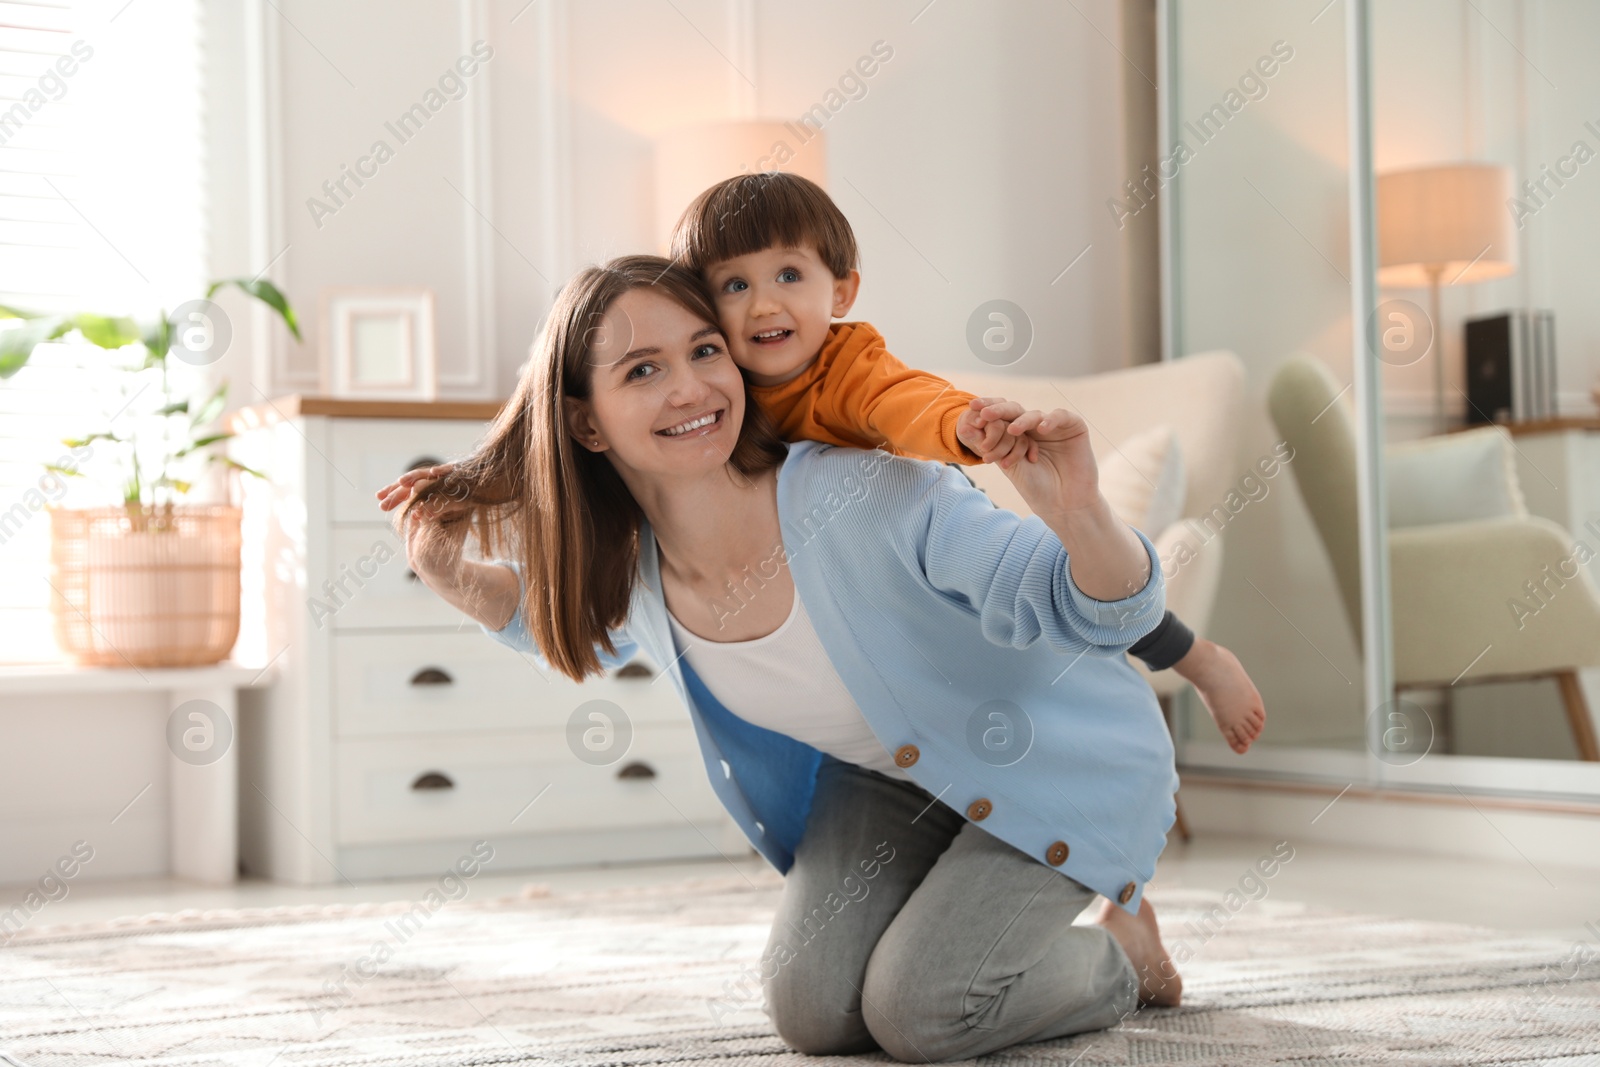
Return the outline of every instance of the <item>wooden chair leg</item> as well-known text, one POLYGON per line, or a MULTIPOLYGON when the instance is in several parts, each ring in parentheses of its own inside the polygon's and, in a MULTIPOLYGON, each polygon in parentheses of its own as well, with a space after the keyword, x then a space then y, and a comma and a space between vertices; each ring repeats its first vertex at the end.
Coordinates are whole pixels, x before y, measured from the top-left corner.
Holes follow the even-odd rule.
POLYGON ((1453 697, 1455 691, 1453 687, 1445 687, 1442 691, 1441 701, 1439 707, 1440 722, 1436 725, 1434 742, 1436 751, 1442 754, 1454 754, 1456 750, 1456 727, 1453 697))
POLYGON ((1581 684, 1576 671, 1567 670, 1556 674, 1570 727, 1582 761, 1600 761, 1600 744, 1597 740, 1595 727, 1589 712, 1581 684))

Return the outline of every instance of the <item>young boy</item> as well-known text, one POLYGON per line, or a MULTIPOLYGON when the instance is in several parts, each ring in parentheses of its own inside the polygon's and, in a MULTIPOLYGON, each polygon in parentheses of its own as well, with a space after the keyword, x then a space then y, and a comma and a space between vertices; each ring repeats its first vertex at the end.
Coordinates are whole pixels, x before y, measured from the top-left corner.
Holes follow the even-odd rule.
MULTIPOLYGON (((810 180, 780 172, 764 172, 727 179, 700 194, 677 223, 672 238, 672 256, 700 274, 712 294, 733 360, 745 373, 755 396, 787 439, 807 439, 868 449, 881 448, 903 454, 965 465, 1000 460, 1029 443, 1005 432, 1005 421, 985 420, 974 397, 933 375, 910 369, 889 353, 880 332, 864 322, 833 322, 847 315, 859 291, 858 251, 851 226, 828 195, 810 180), (982 439, 981 455, 963 443, 982 439)), ((1228 649, 1196 636, 1169 611, 1156 629, 1129 649, 1153 671, 1172 668, 1196 687, 1222 735, 1236 752, 1244 753, 1261 732, 1265 716, 1261 696, 1236 658, 1228 649)))

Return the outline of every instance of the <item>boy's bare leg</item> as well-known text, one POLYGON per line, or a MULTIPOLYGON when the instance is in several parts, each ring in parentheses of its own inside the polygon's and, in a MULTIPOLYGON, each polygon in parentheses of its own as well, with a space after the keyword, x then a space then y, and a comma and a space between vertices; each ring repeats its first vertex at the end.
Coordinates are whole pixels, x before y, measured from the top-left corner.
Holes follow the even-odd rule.
POLYGON ((1226 648, 1206 639, 1197 637, 1188 653, 1171 668, 1195 686, 1221 734, 1235 752, 1243 754, 1261 734, 1265 720, 1264 704, 1260 693, 1235 655, 1226 648))
POLYGON ((1103 926, 1123 948, 1140 979, 1140 1006, 1172 1007, 1179 1005, 1183 981, 1162 943, 1154 909, 1147 899, 1142 901, 1136 917, 1109 900, 1103 900, 1100 912, 1094 921, 1103 926))

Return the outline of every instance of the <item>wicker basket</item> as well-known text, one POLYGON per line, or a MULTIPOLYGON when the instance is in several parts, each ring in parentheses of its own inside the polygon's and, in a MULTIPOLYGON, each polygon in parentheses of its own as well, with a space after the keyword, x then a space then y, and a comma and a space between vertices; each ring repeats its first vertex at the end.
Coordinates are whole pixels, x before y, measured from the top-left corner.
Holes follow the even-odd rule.
POLYGON ((211 664, 228 656, 239 630, 241 511, 237 507, 197 505, 137 508, 51 509, 52 612, 56 639, 62 650, 81 665, 170 667, 211 664))

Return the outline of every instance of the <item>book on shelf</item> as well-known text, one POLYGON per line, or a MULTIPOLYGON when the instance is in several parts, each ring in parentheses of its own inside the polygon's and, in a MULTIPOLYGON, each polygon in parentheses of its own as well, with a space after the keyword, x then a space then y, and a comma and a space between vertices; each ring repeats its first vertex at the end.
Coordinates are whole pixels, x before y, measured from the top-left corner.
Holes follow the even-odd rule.
POLYGON ((1465 354, 1468 408, 1465 419, 1469 425, 1492 422, 1527 421, 1557 417, 1558 389, 1553 311, 1517 309, 1465 322, 1465 354))

